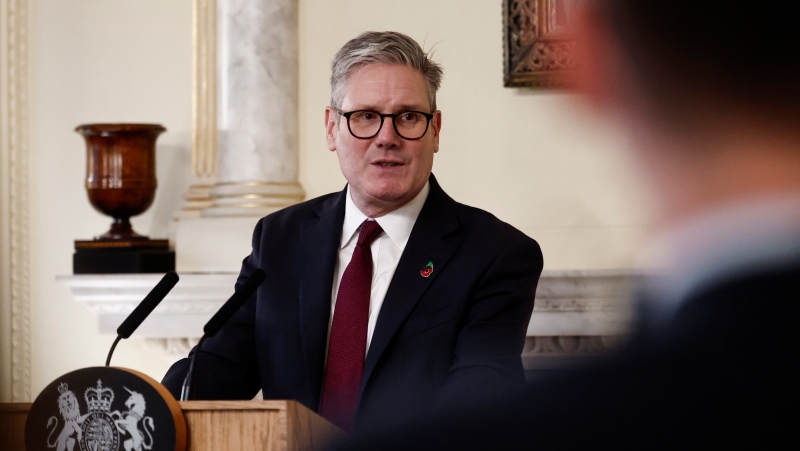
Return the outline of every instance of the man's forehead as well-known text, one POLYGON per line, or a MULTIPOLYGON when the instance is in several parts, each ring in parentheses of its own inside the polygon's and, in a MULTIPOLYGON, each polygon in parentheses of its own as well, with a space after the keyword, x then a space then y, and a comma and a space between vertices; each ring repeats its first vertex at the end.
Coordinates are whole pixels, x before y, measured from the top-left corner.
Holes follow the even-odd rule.
POLYGON ((347 104, 358 104, 363 107, 370 106, 382 106, 387 103, 391 103, 397 106, 404 106, 418 108, 425 108, 429 105, 427 84, 421 71, 412 67, 400 64, 372 63, 360 65, 352 69, 345 80, 344 89, 343 106, 347 104))

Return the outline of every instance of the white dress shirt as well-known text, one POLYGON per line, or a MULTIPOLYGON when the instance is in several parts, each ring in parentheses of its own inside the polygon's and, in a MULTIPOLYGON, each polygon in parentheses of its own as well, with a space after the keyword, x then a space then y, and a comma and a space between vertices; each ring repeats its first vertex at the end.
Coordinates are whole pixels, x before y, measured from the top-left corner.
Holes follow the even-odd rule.
MULTIPOLYGON (((373 263, 373 270, 367 336, 367 350, 370 344, 380 310, 401 256, 409 239, 413 227, 430 191, 429 183, 426 184, 418 195, 403 206, 374 220, 378 222, 383 231, 372 243, 370 247, 373 263)), ((352 200, 348 185, 346 196, 345 213, 331 297, 331 315, 329 321, 329 335, 335 308, 338 289, 345 270, 350 262, 357 242, 359 228, 364 220, 370 219, 358 209, 352 200)))

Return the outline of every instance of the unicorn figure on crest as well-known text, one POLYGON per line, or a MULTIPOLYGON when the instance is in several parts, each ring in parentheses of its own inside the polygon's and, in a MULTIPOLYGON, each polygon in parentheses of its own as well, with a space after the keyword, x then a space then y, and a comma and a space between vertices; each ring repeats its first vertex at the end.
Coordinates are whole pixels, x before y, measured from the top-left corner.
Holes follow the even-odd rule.
POLYGON ((125 402, 128 411, 122 414, 114 411, 115 423, 122 434, 131 436, 122 443, 126 451, 140 451, 153 449, 153 440, 152 433, 154 430, 154 422, 151 416, 145 416, 145 399, 141 394, 123 387, 131 395, 125 402), (142 428, 147 436, 147 443, 139 425, 140 420, 143 424, 142 428))

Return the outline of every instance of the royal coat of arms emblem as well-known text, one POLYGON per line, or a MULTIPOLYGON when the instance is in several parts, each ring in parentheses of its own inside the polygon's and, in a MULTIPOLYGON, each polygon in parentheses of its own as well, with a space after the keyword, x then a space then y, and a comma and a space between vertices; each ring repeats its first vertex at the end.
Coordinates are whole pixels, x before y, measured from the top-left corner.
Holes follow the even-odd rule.
MULTIPOLYGON (((87 368, 63 376, 52 383, 41 393, 32 407, 26 426, 26 446, 28 450, 69 451, 140 451, 177 449, 176 444, 186 440, 177 440, 175 419, 170 408, 156 389, 133 373, 113 368, 87 368), (76 392, 83 395, 84 409, 76 392), (87 384, 87 377, 93 377, 94 384, 87 384), (148 411, 148 404, 152 404, 155 410, 148 411)), ((185 425, 181 424, 180 428, 185 435, 185 425)))

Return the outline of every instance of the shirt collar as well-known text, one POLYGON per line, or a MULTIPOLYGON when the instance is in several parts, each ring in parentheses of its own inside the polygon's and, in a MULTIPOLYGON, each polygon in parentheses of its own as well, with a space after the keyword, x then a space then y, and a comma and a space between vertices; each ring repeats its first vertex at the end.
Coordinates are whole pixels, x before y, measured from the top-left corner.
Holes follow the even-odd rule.
MULTIPOLYGON (((421 191, 409 202, 395 210, 375 219, 389 238, 401 251, 405 248, 416 220, 430 192, 430 182, 426 182, 421 191)), ((353 201, 348 184, 346 196, 345 214, 341 237, 340 249, 345 247, 355 235, 362 222, 368 218, 357 207, 353 201)))

